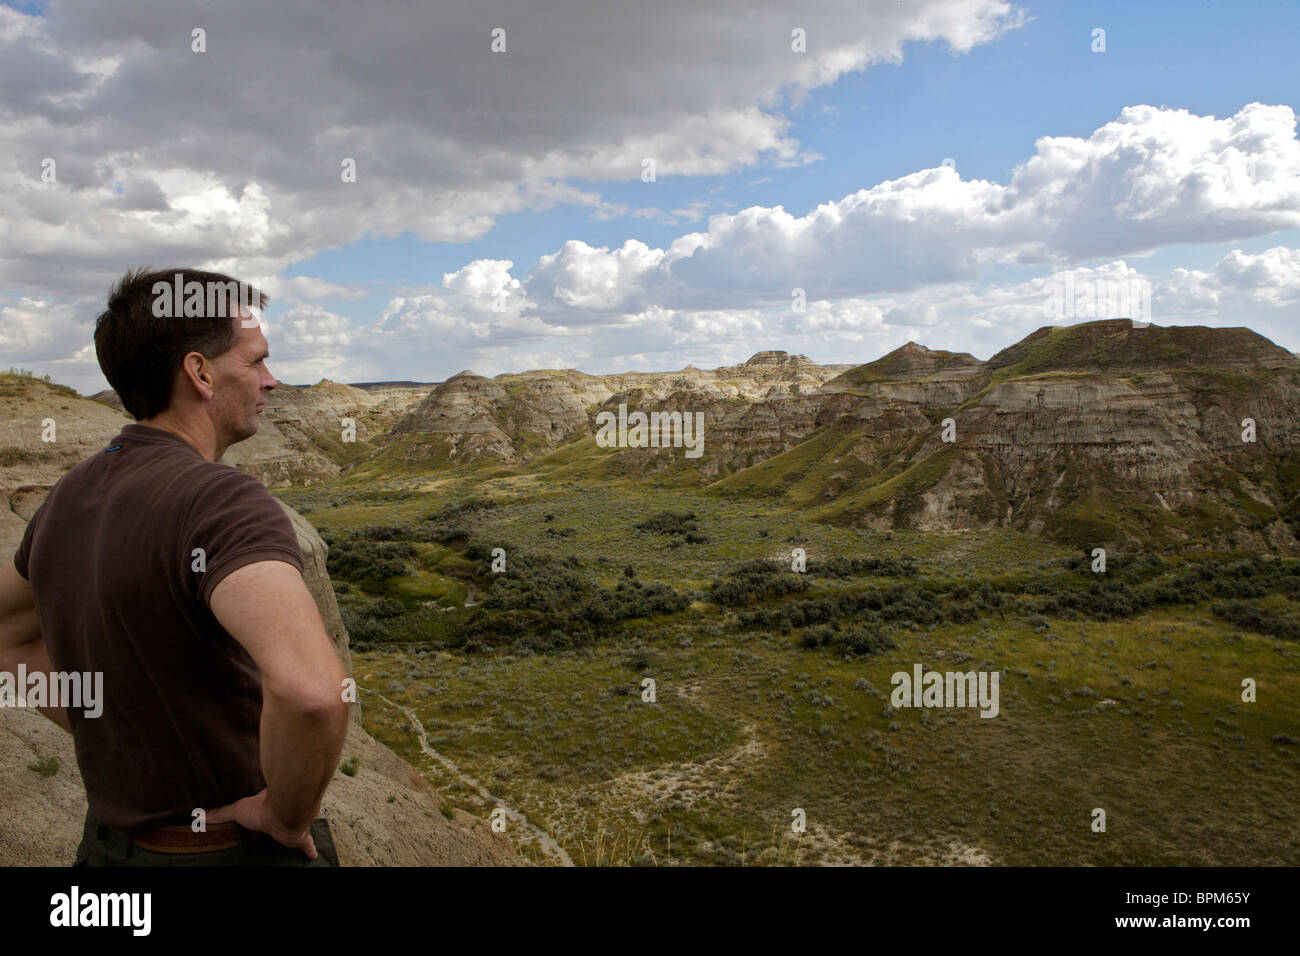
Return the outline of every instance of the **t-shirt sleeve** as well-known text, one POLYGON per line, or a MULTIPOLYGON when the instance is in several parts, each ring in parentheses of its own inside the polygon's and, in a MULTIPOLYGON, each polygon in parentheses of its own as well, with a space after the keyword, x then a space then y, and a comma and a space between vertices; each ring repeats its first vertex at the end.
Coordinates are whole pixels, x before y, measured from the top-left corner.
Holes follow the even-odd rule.
POLYGON ((297 537, 288 516, 279 503, 255 477, 230 468, 205 484, 196 496, 185 526, 184 545, 190 569, 200 566, 206 569, 194 573, 199 598, 208 606, 216 585, 232 572, 249 564, 269 560, 286 561, 303 573, 304 565, 297 537), (199 558, 194 549, 202 549, 202 565, 197 564, 199 558))

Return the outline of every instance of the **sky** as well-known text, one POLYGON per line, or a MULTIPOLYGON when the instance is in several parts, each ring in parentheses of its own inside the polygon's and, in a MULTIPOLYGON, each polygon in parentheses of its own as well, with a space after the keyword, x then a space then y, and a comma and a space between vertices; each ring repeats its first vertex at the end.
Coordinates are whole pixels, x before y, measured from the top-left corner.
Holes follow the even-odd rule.
POLYGON ((440 381, 466 368, 487 375, 541 368, 576 368, 592 373, 712 368, 778 348, 824 363, 866 363, 909 341, 986 358, 1042 326, 1131 313, 1156 325, 1249 326, 1289 350, 1300 351, 1300 143, 1298 131, 1300 3, 1290 2, 1003 2, 999 0, 845 0, 841 2, 455 2, 85 0, 0 3, 0 367, 26 368, 89 394, 107 387, 94 356, 93 327, 114 281, 132 266, 212 268, 259 285, 273 300, 263 316, 272 371, 282 382, 440 381))

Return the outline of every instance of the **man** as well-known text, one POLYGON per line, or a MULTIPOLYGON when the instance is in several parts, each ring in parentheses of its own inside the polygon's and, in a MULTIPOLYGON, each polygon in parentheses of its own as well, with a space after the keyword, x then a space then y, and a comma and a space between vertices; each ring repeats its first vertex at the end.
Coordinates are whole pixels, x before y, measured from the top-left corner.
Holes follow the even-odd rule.
MULTIPOLYGON (((188 295, 218 283, 235 288, 229 276, 191 270, 137 271, 118 282, 95 329, 100 368, 137 424, 126 425, 109 446, 65 473, 32 518, 17 553, 0 571, 0 671, 102 673, 102 713, 96 717, 76 707, 48 706, 41 712, 72 733, 89 807, 77 865, 327 865, 333 847, 323 820, 313 822, 342 750, 349 709, 342 692, 346 675, 302 576, 303 561, 291 523, 260 481, 218 462, 228 447, 255 434, 266 394, 278 385, 266 367, 267 341, 248 306, 188 295), (172 301, 171 289, 186 290, 186 302, 172 301)), ((264 308, 267 297, 253 289, 248 303, 264 308)))

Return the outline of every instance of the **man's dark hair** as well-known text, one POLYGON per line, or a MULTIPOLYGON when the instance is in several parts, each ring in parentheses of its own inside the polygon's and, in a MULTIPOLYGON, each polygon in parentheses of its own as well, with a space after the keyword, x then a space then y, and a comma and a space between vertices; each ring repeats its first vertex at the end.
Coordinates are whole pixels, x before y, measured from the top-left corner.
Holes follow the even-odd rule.
MULTIPOLYGON (((160 298, 154 291, 156 283, 166 283, 170 290, 180 276, 180 288, 191 282, 203 283, 208 290, 218 285, 227 290, 239 286, 239 281, 220 273, 181 269, 154 270, 142 268, 128 271, 111 291, 105 311, 97 319, 94 337, 99 366, 127 410, 137 421, 154 417, 170 406, 175 375, 185 355, 196 351, 213 360, 231 349, 238 342, 238 298, 205 294, 201 314, 185 316, 184 301, 168 301, 170 306, 161 317, 155 307, 160 298)), ((249 286, 247 305, 265 309, 268 296, 249 286)))

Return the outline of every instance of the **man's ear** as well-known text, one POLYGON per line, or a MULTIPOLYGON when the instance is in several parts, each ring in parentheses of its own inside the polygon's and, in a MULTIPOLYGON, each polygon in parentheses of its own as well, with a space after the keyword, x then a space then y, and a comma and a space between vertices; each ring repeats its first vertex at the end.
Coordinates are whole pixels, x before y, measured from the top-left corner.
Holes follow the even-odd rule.
POLYGON ((198 352, 190 352, 185 356, 182 366, 182 374, 189 380, 190 384, 200 392, 200 397, 210 398, 213 393, 213 374, 210 362, 198 352))

